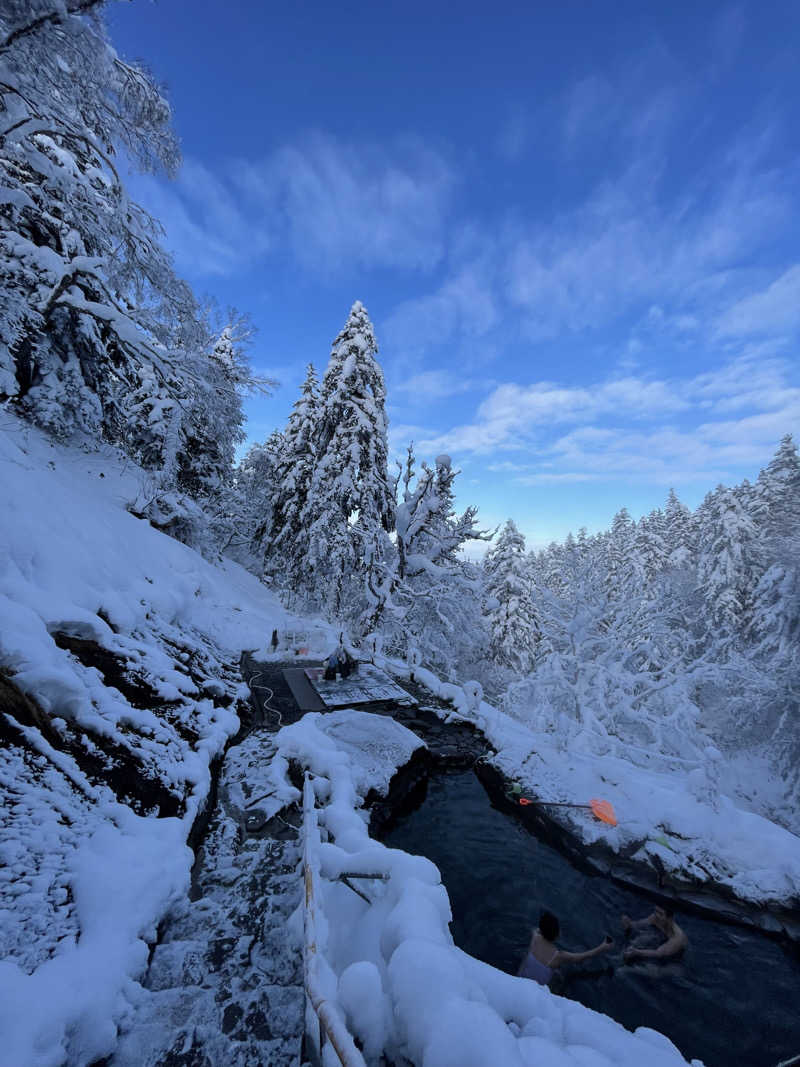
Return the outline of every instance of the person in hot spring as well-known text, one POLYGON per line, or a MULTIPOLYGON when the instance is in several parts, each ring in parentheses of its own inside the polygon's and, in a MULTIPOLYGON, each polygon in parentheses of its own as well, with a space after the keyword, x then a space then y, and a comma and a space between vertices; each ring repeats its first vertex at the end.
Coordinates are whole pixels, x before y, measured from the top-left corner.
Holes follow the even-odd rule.
POLYGON ((549 983, 558 968, 567 963, 579 963, 598 955, 610 951, 613 946, 613 940, 607 935, 601 943, 594 948, 581 952, 571 952, 559 949, 555 943, 559 936, 560 928, 558 918, 549 911, 541 911, 537 928, 533 933, 529 949, 518 970, 518 976, 525 977, 545 985, 549 983))
POLYGON ((675 921, 673 910, 657 905, 651 914, 639 920, 633 920, 623 913, 621 923, 626 934, 649 927, 654 928, 665 940, 656 947, 641 947, 635 946, 628 948, 624 954, 624 963, 631 963, 638 960, 651 959, 664 960, 681 954, 688 945, 688 937, 682 929, 675 921))

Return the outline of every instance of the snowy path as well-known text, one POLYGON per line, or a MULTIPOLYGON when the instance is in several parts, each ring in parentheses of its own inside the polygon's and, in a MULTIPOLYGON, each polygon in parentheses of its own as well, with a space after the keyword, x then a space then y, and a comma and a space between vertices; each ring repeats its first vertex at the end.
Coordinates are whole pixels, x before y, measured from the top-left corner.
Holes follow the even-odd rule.
POLYGON ((302 967, 299 940, 287 934, 287 922, 299 903, 301 883, 296 870, 300 857, 297 829, 274 818, 256 834, 245 831, 244 791, 253 797, 269 789, 262 776, 276 750, 270 731, 257 730, 228 752, 219 784, 218 802, 194 872, 192 899, 182 915, 169 923, 163 940, 156 947, 136 1011, 111 1063, 116 1067, 149 1067, 160 1064, 176 1067, 258 1067, 296 1067, 300 1060, 303 1013, 302 967))

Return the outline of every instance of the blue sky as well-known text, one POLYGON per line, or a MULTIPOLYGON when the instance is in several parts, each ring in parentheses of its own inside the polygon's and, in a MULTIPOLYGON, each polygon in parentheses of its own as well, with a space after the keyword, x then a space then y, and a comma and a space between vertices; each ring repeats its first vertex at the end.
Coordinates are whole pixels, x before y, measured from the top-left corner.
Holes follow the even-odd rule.
POLYGON ((137 175, 133 193, 163 222, 180 271, 196 288, 250 313, 259 330, 251 354, 255 368, 282 381, 274 397, 247 402, 250 437, 261 441, 287 417, 310 359, 322 373, 334 338, 355 298, 365 302, 375 325, 387 384, 391 437, 397 451, 413 438, 420 458, 449 452, 460 469, 459 503, 477 503, 487 526, 513 516, 534 546, 579 528, 604 529, 622 504, 637 516, 664 502, 670 484, 691 507, 715 484, 755 477, 784 433, 800 431, 800 126, 796 121, 800 68, 796 60, 800 6, 792 2, 728 5, 559 2, 506 4, 290 4, 137 2, 110 7, 111 38, 124 56, 143 59, 168 89, 185 162, 176 182, 137 175))

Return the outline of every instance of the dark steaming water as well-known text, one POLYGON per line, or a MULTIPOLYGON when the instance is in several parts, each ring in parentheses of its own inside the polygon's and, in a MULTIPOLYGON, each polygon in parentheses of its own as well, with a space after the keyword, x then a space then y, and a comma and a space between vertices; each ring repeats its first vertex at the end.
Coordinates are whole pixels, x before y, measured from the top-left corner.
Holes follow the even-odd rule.
POLYGON ((466 952, 505 971, 515 974, 541 908, 549 908, 561 918, 561 947, 578 950, 596 945, 607 930, 616 941, 614 952, 568 969, 553 990, 611 1016, 629 1029, 647 1025, 666 1034, 687 1058, 698 1057, 709 1067, 771 1067, 800 1051, 800 965, 797 950, 747 929, 677 912, 675 917, 690 939, 690 948, 679 961, 622 965, 621 912, 637 918, 651 912, 653 902, 602 877, 589 875, 574 868, 559 852, 537 840, 519 821, 495 809, 474 773, 445 773, 431 780, 420 807, 400 820, 383 838, 386 844, 427 856, 439 867, 452 904, 454 942, 466 952))

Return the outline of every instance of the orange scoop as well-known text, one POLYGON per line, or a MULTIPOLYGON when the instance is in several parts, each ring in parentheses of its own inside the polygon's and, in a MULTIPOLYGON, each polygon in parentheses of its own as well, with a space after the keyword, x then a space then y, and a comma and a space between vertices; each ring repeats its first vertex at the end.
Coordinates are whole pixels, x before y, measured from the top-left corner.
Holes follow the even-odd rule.
POLYGON ((617 819, 611 803, 605 800, 593 798, 590 802, 589 806, 597 819, 613 826, 617 826, 617 819))
POLYGON ((522 806, 537 804, 541 806, 583 808, 589 809, 597 819, 615 827, 618 823, 613 807, 609 801, 601 799, 593 798, 589 804, 566 802, 547 802, 520 797, 518 803, 522 806))

